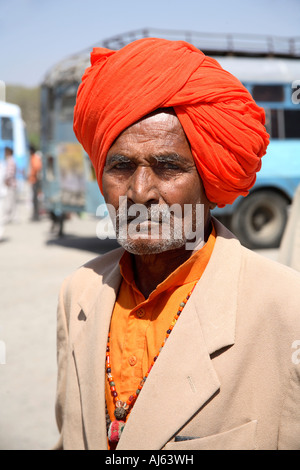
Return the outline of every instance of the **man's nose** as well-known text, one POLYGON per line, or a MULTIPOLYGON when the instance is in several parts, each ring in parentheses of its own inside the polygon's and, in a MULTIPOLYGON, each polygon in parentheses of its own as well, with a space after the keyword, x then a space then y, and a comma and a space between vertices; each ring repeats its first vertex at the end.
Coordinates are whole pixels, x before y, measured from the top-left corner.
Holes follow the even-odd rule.
POLYGON ((155 176, 151 167, 140 166, 134 172, 130 179, 127 193, 127 197, 135 204, 143 204, 148 206, 152 204, 157 204, 159 201, 159 192, 156 184, 156 180, 155 176))

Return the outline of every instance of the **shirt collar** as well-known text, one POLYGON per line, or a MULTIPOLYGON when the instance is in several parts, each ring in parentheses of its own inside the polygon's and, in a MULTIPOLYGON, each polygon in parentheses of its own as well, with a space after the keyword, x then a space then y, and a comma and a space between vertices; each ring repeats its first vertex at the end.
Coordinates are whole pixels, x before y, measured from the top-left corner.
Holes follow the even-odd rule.
MULTIPOLYGON (((192 254, 192 256, 176 269, 160 284, 156 287, 156 293, 161 292, 169 288, 198 281, 201 277, 208 263, 213 250, 216 238, 216 232, 213 225, 212 231, 207 241, 203 247, 192 254)), ((133 257, 129 252, 125 251, 120 261, 120 270, 123 280, 135 290, 139 291, 134 280, 133 257)))

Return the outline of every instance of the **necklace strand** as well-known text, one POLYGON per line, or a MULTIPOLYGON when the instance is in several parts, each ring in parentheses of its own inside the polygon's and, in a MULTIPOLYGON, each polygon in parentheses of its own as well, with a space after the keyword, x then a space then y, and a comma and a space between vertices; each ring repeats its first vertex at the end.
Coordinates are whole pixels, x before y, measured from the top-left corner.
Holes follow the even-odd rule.
POLYGON ((195 284, 186 297, 180 304, 171 324, 166 332, 165 338, 158 352, 154 358, 148 370, 143 378, 140 382, 134 394, 130 395, 126 402, 120 400, 116 389, 116 385, 112 373, 110 358, 110 332, 108 335, 106 354, 106 373, 111 393, 113 397, 115 408, 114 412, 115 420, 111 422, 108 431, 108 436, 111 448, 115 448, 119 440, 125 425, 125 421, 127 416, 131 410, 147 379, 152 368, 165 344, 185 306, 195 287, 195 284))

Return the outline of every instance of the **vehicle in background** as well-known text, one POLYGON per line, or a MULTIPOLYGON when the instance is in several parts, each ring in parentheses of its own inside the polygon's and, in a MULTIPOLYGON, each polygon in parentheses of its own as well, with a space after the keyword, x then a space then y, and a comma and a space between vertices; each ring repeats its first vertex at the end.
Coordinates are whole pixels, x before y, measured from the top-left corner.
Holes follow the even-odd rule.
POLYGON ((288 207, 292 201, 296 190, 300 182, 300 106, 292 96, 295 91, 292 85, 300 75, 300 65, 299 60, 283 58, 241 58, 216 58, 222 66, 239 78, 252 95, 258 105, 265 109, 266 117, 266 128, 270 136, 270 143, 266 154, 262 159, 262 167, 257 176, 256 182, 247 197, 239 197, 232 205, 228 205, 224 208, 214 210, 214 215, 224 221, 238 237, 243 244, 251 248, 265 248, 278 247, 280 243, 286 223, 288 214, 288 207))
POLYGON ((73 131, 73 110, 79 81, 66 81, 55 83, 51 86, 43 84, 41 91, 41 149, 43 157, 43 180, 42 184, 45 209, 49 212, 52 218, 58 220, 64 220, 66 215, 70 213, 85 213, 96 214, 97 207, 105 202, 97 184, 94 169, 89 158, 77 140, 73 131))
MULTIPOLYGON (((208 55, 217 59, 224 68, 239 78, 253 96, 257 103, 266 110, 266 127, 271 137, 267 153, 263 158, 262 169, 258 174, 256 183, 246 198, 240 197, 233 204, 221 209, 216 208, 213 213, 219 218, 233 231, 243 244, 251 248, 278 247, 286 224, 288 209, 300 180, 300 107, 292 98, 292 83, 300 78, 300 38, 272 38, 263 36, 211 34, 150 29, 131 32, 110 38, 95 46, 117 49, 140 37, 163 37, 174 40, 185 40, 193 44, 208 55)), ((54 66, 46 76, 42 85, 41 100, 41 148, 44 159, 43 170, 43 189, 46 206, 50 212, 59 215, 70 212, 87 212, 95 215, 98 208, 104 201, 97 184, 93 168, 88 157, 76 139, 73 130, 73 109, 75 104, 77 89, 84 71, 90 64, 91 47, 54 66)))
POLYGON ((26 176, 29 159, 27 138, 25 125, 22 116, 20 107, 14 104, 8 103, 4 101, 0 101, 0 160, 4 160, 5 147, 8 147, 12 148, 14 157, 16 162, 17 172, 17 180, 23 180, 26 176))

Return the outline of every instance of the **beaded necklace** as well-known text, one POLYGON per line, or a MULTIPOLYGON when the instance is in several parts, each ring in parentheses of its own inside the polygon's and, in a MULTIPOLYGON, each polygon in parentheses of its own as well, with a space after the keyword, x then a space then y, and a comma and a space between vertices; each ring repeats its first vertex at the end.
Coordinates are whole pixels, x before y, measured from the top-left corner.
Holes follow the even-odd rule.
POLYGON ((171 324, 166 332, 166 336, 157 354, 154 358, 148 370, 138 386, 134 394, 130 396, 126 402, 119 400, 118 394, 112 373, 110 361, 110 332, 108 335, 106 354, 106 371, 111 393, 113 397, 115 406, 114 414, 115 420, 110 423, 108 431, 108 437, 111 449, 115 448, 120 438, 125 425, 126 418, 138 397, 153 366, 172 331, 180 315, 192 293, 195 287, 194 286, 183 301, 180 304, 171 324))

